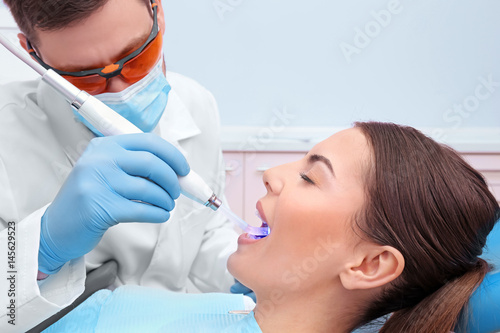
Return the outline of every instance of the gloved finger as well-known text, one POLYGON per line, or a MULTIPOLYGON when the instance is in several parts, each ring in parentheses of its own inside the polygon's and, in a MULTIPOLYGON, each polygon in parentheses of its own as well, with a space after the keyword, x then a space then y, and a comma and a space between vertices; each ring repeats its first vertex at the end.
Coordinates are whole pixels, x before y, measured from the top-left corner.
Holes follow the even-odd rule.
POLYGON ((185 158, 181 152, 171 144, 154 134, 148 133, 142 133, 140 134, 134 134, 120 135, 111 137, 107 137, 114 141, 127 150, 136 151, 147 151, 152 153, 160 158, 172 168, 177 175, 184 176, 190 172, 190 168, 185 158))
POLYGON ((253 291, 250 293, 244 295, 247 296, 251 298, 252 298, 253 301, 256 302, 256 296, 254 292, 253 291))
POLYGON ((126 201, 126 204, 117 205, 112 214, 119 223, 135 222, 156 223, 162 223, 166 221, 170 218, 170 213, 164 209, 151 205, 145 203, 132 201, 122 198, 123 201, 126 201))
POLYGON ((129 200, 135 200, 150 204, 161 208, 167 211, 171 211, 174 209, 175 205, 174 199, 162 188, 155 183, 143 178, 123 174, 123 176, 109 180, 111 185, 116 193, 129 200))
POLYGON ((246 294, 251 292, 253 291, 249 288, 245 286, 238 281, 236 283, 232 285, 230 289, 231 293, 240 294, 246 294))
POLYGON ((137 176, 149 179, 164 189, 173 199, 177 199, 180 195, 180 187, 177 175, 170 166, 156 156, 148 152, 132 152, 128 151, 128 152, 123 153, 116 157, 116 161, 119 167, 126 173, 133 176, 137 176))

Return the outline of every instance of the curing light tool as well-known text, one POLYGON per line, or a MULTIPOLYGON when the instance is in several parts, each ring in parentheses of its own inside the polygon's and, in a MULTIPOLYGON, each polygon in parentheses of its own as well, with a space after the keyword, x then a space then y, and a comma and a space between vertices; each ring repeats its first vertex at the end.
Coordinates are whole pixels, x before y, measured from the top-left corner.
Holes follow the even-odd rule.
POLYGON ((250 235, 252 238, 257 239, 263 238, 269 235, 270 229, 266 222, 262 221, 262 227, 257 227, 251 226, 240 218, 230 210, 226 207, 222 206, 219 211, 224 215, 244 232, 250 235))
MULTIPOLYGON (((7 39, 4 35, 0 34, 0 44, 4 45, 9 51, 41 75, 43 81, 44 81, 64 97, 69 103, 73 107, 92 125, 101 133, 105 136, 109 136, 125 134, 143 133, 141 130, 122 116, 94 97, 86 92, 79 89, 51 69, 46 69, 30 57, 28 53, 20 49, 7 39)), ((178 177, 181 189, 181 193, 185 196, 210 208, 215 211, 221 206, 222 202, 200 176, 191 170, 188 175, 183 177, 178 177)), ((230 218, 230 220, 240 226, 235 220, 230 218)), ((237 218, 245 224, 241 219, 237 218)))

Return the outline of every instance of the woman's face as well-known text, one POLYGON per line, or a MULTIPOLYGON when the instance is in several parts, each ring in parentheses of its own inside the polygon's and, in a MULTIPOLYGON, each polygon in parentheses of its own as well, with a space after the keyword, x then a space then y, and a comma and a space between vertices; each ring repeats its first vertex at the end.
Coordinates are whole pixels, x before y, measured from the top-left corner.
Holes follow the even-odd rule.
POLYGON ((238 250, 230 256, 228 263, 229 270, 238 280, 256 292, 257 296, 267 293, 310 292, 317 287, 334 281, 341 270, 353 255, 360 240, 352 228, 355 215, 364 204, 364 188, 363 179, 370 161, 370 149, 364 136, 360 130, 354 128, 339 132, 314 147, 303 159, 268 170, 264 175, 263 179, 268 194, 257 203, 258 210, 271 229, 270 235, 260 240, 249 239, 246 234, 241 235, 238 241, 238 250))

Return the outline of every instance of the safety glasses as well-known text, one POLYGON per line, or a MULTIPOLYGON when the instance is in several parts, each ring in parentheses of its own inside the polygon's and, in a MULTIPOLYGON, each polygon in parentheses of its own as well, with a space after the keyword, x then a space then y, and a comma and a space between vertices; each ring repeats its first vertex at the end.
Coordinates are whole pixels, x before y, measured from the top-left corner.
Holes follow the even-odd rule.
POLYGON ((148 74, 160 60, 163 42, 161 33, 159 33, 157 18, 158 5, 155 0, 151 0, 154 22, 152 30, 146 42, 136 50, 130 54, 116 62, 107 66, 101 68, 76 72, 66 72, 53 68, 42 61, 42 60, 36 53, 29 41, 27 41, 28 51, 32 57, 46 69, 52 69, 78 88, 87 92, 93 95, 106 92, 108 79, 120 75, 123 80, 130 84, 136 83, 148 74))

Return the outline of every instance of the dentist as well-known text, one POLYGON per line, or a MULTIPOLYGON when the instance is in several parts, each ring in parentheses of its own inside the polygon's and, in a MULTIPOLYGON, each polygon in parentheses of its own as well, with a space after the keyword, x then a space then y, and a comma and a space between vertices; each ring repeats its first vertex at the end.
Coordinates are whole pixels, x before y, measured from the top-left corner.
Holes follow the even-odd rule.
POLYGON ((1 273, 13 272, 14 283, 0 278, 2 298, 14 287, 13 295, 7 300, 13 307, 0 309, 0 332, 22 332, 28 330, 73 302, 83 292, 86 270, 98 267, 110 259, 118 261, 119 271, 114 286, 131 284, 184 292, 189 279, 201 291, 228 291, 234 280, 226 268, 227 257, 235 250, 237 235, 228 221, 203 206, 181 197, 176 175, 186 175, 192 167, 218 195, 224 194, 224 167, 219 140, 219 116, 214 98, 208 91, 192 80, 166 70, 163 53, 164 13, 160 0, 61 0, 49 3, 43 0, 5 0, 22 32, 19 36, 21 44, 42 66, 55 70, 76 86, 92 94, 147 133, 112 137, 100 137, 100 133, 70 108, 60 96, 41 80, 8 84, 0 87, 0 242, 2 248, 1 273))

